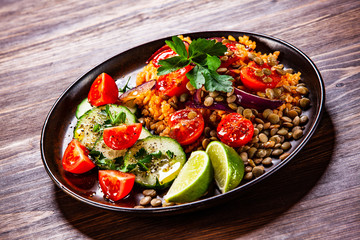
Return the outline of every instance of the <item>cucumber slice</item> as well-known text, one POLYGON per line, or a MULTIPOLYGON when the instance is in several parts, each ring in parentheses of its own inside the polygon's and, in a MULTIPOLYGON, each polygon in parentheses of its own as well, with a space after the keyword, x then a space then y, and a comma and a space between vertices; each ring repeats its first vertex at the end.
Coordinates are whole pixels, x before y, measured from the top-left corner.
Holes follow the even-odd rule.
POLYGON ((78 118, 78 119, 89 110, 93 107, 91 105, 88 101, 88 98, 85 98, 77 107, 76 114, 76 118, 78 118))
POLYGON ((139 159, 136 159, 135 156, 139 151, 140 149, 144 148, 148 154, 154 153, 161 151, 162 155, 158 158, 153 158, 150 163, 147 163, 146 166, 150 169, 146 171, 141 170, 138 165, 130 172, 134 173, 136 175, 135 182, 141 186, 147 188, 151 188, 162 189, 168 187, 177 176, 180 171, 186 160, 186 156, 181 146, 178 142, 173 139, 167 137, 154 136, 138 141, 135 145, 129 149, 124 158, 124 165, 128 166, 131 164, 137 164, 139 159), (174 154, 171 158, 167 154, 167 150, 174 154))
MULTIPOLYGON (((96 142, 94 148, 92 149, 100 152, 108 159, 114 159, 119 157, 124 156, 127 151, 127 149, 121 150, 116 150, 112 149, 106 145, 104 141, 102 135, 96 142)), ((141 133, 139 137, 139 140, 144 139, 150 136, 152 136, 151 134, 146 128, 142 127, 142 129, 141 133)))
MULTIPOLYGON (((94 127, 96 124, 103 125, 107 118, 107 115, 101 110, 105 110, 106 106, 99 107, 95 107, 88 111, 80 117, 75 127, 74 132, 74 138, 76 139, 86 147, 91 150, 94 146, 98 138, 101 136, 102 132, 100 131, 94 131, 94 127)), ((112 114, 115 115, 123 111, 126 115, 125 123, 128 124, 135 123, 136 119, 135 115, 130 112, 126 107, 114 104, 110 104, 109 109, 112 114)))

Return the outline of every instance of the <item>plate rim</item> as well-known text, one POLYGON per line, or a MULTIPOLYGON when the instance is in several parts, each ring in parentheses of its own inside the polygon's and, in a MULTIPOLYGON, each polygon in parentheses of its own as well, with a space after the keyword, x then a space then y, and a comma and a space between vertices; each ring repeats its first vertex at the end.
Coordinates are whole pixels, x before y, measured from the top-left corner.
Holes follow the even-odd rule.
POLYGON ((239 195, 250 187, 263 181, 289 162, 298 154, 314 134, 319 124, 324 111, 325 101, 325 85, 320 72, 313 61, 303 52, 298 48, 291 44, 283 40, 269 35, 246 31, 230 31, 223 30, 219 31, 201 31, 176 34, 185 36, 207 34, 217 34, 221 36, 230 35, 239 35, 243 34, 260 38, 264 38, 273 41, 277 42, 293 50, 302 56, 310 65, 316 74, 320 87, 319 106, 314 117, 314 121, 310 128, 309 132, 299 144, 290 154, 285 160, 281 161, 268 172, 255 179, 228 192, 184 204, 176 205, 167 207, 153 208, 145 208, 141 209, 124 207, 113 205, 109 205, 86 198, 74 192, 59 181, 51 171, 46 159, 44 145, 46 131, 50 118, 58 104, 71 88, 79 82, 90 72, 102 65, 118 56, 147 44, 170 39, 173 35, 145 42, 130 48, 114 55, 102 62, 92 67, 78 78, 66 88, 53 104, 45 119, 41 132, 40 144, 41 156, 46 171, 55 184, 62 190, 73 198, 90 205, 103 209, 132 214, 138 214, 143 215, 152 214, 173 214, 183 212, 187 212, 210 207, 226 200, 230 200, 239 195), (214 201, 218 198, 218 202, 214 201))

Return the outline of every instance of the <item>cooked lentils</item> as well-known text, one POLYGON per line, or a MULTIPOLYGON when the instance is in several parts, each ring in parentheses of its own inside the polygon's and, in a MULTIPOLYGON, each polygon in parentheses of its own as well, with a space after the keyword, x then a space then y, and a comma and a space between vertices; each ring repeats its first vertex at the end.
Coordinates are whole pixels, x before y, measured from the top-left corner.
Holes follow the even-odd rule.
MULTIPOLYGON (((206 108, 199 110, 206 120, 207 124, 201 137, 194 143, 184 147, 184 151, 188 154, 196 150, 205 150, 208 144, 212 141, 218 141, 216 128, 221 120, 227 113, 223 111, 215 111, 208 109, 213 105, 217 103, 226 104, 230 109, 248 119, 253 123, 254 129, 254 133, 250 142, 243 146, 235 149, 239 154, 245 166, 245 170, 243 180, 249 181, 262 175, 272 165, 289 157, 292 147, 293 141, 298 140, 304 135, 305 126, 310 119, 302 112, 310 107, 311 102, 308 96, 309 91, 304 83, 293 84, 284 84, 280 87, 268 88, 263 92, 250 92, 260 97, 275 100, 280 100, 286 102, 286 107, 280 107, 276 109, 266 109, 262 111, 254 109, 246 108, 237 104, 237 98, 234 94, 234 89, 229 93, 215 91, 213 92, 206 91, 203 87, 200 94, 201 101, 206 108)), ((270 83, 274 80, 270 76, 273 70, 286 79, 287 74, 293 74, 294 70, 290 68, 286 68, 281 64, 279 64, 277 58, 278 54, 270 54, 265 57, 247 47, 248 52, 247 57, 258 65, 263 66, 265 62, 272 67, 270 71, 268 68, 256 69, 254 74, 262 79, 266 83, 270 83)), ((162 136, 168 136, 170 129, 166 124, 165 120, 155 121, 150 117, 146 109, 142 111, 143 118, 139 119, 147 128, 162 136)), ((141 200, 138 209, 147 206, 156 207, 162 205, 163 207, 174 205, 174 203, 161 202, 157 196, 155 190, 148 191, 151 192, 155 191, 155 195, 150 195, 144 191, 144 196, 141 200)), ((239 75, 241 69, 246 66, 238 63, 234 63, 228 67, 223 67, 216 70, 220 74, 227 74, 231 71, 238 74, 235 78, 234 85, 238 88, 244 90, 239 75)), ((186 86, 190 93, 182 94, 179 98, 173 97, 167 101, 177 111, 179 104, 184 103, 193 97, 197 90, 188 82, 186 86)), ((236 53, 229 51, 219 60, 226 61, 236 53)), ((230 39, 223 39, 223 43, 228 42, 230 39)), ((188 118, 191 119, 193 114, 189 114, 188 118)))

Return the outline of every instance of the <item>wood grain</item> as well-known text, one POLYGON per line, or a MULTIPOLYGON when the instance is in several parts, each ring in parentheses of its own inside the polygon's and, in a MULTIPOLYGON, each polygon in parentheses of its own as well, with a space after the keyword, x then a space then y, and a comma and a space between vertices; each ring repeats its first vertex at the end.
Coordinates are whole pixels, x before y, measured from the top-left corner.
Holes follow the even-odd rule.
POLYGON ((151 0, 132 1, 128 0, 79 1, 71 0, 30 1, 22 0, 17 1, 1 0, 0 5, 0 122, 2 129, 0 133, 0 239, 236 239, 360 239, 360 170, 359 157, 360 107, 359 103, 360 72, 360 2, 355 0, 303 1, 252 1, 220 1, 199 0, 195 1, 151 0), (227 30, 256 32, 270 35, 284 40, 296 46, 303 51, 313 60, 320 70, 326 84, 326 109, 318 130, 298 156, 285 167, 242 196, 222 206, 189 214, 167 217, 145 218, 128 216, 91 207, 71 198, 54 185, 43 167, 39 147, 41 129, 47 114, 56 100, 67 87, 90 68, 121 52, 143 43, 163 37, 182 33, 212 30, 227 30))

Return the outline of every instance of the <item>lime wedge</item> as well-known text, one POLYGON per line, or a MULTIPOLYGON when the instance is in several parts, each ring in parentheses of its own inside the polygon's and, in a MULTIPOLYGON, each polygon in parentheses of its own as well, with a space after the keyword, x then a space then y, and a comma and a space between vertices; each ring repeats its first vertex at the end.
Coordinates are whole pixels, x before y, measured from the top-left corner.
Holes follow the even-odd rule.
POLYGON ((243 162, 241 158, 234 149, 228 146, 221 142, 217 141, 212 141, 207 147, 206 151, 211 161, 212 165, 214 169, 214 175, 216 183, 222 193, 228 192, 233 189, 239 185, 243 177, 244 173, 244 166, 243 162))
POLYGON ((179 174, 171 186, 168 192, 164 198, 168 202, 174 202, 181 203, 190 202, 198 199, 205 194, 213 178, 213 171, 211 163, 209 158, 205 151, 194 151, 190 157, 181 170, 179 174))

